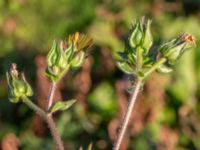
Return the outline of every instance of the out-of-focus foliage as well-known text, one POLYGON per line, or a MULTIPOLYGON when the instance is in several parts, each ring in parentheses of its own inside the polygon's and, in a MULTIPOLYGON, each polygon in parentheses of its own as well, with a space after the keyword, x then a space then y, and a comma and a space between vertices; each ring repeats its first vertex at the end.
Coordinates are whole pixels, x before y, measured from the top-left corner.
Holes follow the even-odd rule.
POLYGON ((155 44, 151 47, 153 51, 157 49, 159 45, 183 32, 186 32, 195 36, 197 40, 197 45, 195 49, 187 52, 175 67, 173 73, 169 75, 163 75, 153 74, 147 82, 143 91, 137 101, 137 104, 129 130, 130 140, 124 141, 122 147, 125 149, 135 149, 139 150, 148 149, 200 149, 200 58, 200 48, 199 44, 200 36, 200 0, 112 0, 45 0, 0 0, 0 43, 1 47, 0 54, 0 141, 2 150, 16 149, 19 148, 23 150, 46 149, 55 149, 54 144, 47 128, 45 124, 23 104, 14 105, 9 102, 7 95, 6 80, 5 73, 12 62, 17 63, 19 67, 25 74, 28 81, 34 89, 35 94, 32 100, 43 108, 46 101, 46 94, 48 90, 47 80, 43 75, 46 65, 45 60, 42 55, 46 55, 54 39, 61 38, 66 38, 68 35, 77 31, 89 34, 94 40, 94 46, 89 57, 83 68, 68 75, 63 79, 54 100, 59 100, 62 94, 62 99, 69 99, 74 98, 78 100, 69 111, 55 114, 58 129, 65 144, 66 149, 71 150, 78 149, 82 146, 85 150, 91 142, 94 149, 103 150, 111 149, 111 144, 116 135, 116 131, 125 108, 127 101, 128 93, 125 91, 130 87, 127 83, 127 76, 117 69, 114 60, 117 59, 117 52, 124 50, 124 45, 123 40, 127 39, 131 22, 145 15, 154 21, 151 26, 155 44), (10 141, 15 143, 10 149, 10 141))

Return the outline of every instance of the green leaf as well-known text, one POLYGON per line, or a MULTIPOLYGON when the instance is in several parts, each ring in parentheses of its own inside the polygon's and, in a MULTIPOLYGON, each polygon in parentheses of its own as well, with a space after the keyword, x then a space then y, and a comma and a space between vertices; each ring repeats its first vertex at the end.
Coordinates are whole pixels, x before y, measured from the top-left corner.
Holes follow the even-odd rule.
POLYGON ((143 64, 144 67, 145 65, 145 68, 149 68, 152 67, 154 61, 150 58, 148 57, 144 57, 143 64))
POLYGON ((158 72, 163 73, 171 73, 169 72, 173 71, 173 69, 163 64, 161 65, 157 68, 157 70, 158 72))
POLYGON ((53 113, 59 111, 63 111, 67 109, 73 105, 76 101, 77 100, 73 99, 71 100, 66 101, 62 102, 64 101, 59 101, 54 104, 50 109, 50 112, 53 113))
POLYGON ((124 73, 129 74, 133 74, 134 72, 134 68, 133 68, 126 62, 117 62, 117 64, 118 68, 124 72, 124 73))

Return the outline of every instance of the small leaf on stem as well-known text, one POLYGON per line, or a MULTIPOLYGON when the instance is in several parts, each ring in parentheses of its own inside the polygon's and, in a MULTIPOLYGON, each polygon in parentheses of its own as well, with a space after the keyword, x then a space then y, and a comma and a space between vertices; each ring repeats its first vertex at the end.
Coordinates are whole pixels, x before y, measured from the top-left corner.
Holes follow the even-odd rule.
POLYGON ((63 101, 65 102, 60 101, 56 102, 50 109, 50 112, 53 113, 57 112, 58 111, 62 111, 66 110, 73 105, 76 101, 75 99, 71 99, 73 100, 63 101))

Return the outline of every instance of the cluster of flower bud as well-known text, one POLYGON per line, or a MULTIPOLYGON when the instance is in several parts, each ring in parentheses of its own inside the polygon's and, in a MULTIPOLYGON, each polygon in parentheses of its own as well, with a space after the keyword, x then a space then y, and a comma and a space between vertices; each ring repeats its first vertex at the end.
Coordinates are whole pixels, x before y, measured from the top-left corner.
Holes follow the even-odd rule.
POLYGON ((151 47, 153 43, 153 38, 150 30, 151 20, 147 19, 146 20, 143 16, 140 20, 135 22, 135 24, 133 24, 132 28, 132 32, 129 38, 129 43, 132 48, 134 48, 141 47, 139 48, 143 51, 144 55, 146 55, 151 47))
POLYGON ((60 40, 62 41, 54 41, 52 47, 47 56, 47 62, 48 66, 46 70, 46 74, 49 79, 53 82, 55 82, 59 80, 67 71, 80 67, 83 63, 87 52, 86 50, 90 47, 91 47, 93 43, 91 38, 90 38, 85 35, 77 33, 73 34, 75 35, 70 35, 66 41, 60 40))
POLYGON ((158 53, 152 53, 155 55, 150 55, 149 51, 153 43, 153 38, 150 29, 151 21, 142 17, 140 20, 136 21, 132 28, 130 37, 129 38, 129 44, 124 51, 120 53, 120 58, 121 58, 117 63, 118 67, 124 72, 128 74, 134 75, 140 78, 142 78, 146 77, 145 73, 149 74, 152 70, 156 70, 163 73, 167 73, 172 71, 172 65, 174 65, 176 61, 180 58, 185 51, 195 46, 196 44, 195 38, 191 35, 187 34, 182 34, 175 38, 167 42, 160 46, 158 53))
POLYGON ((23 73, 19 73, 17 70, 17 68, 16 64, 12 64, 11 69, 10 67, 10 72, 8 72, 6 73, 8 86, 9 90, 9 100, 14 103, 15 103, 19 102, 20 98, 22 98, 24 96, 28 97, 33 95, 33 92, 30 86, 26 80, 24 75, 23 73))

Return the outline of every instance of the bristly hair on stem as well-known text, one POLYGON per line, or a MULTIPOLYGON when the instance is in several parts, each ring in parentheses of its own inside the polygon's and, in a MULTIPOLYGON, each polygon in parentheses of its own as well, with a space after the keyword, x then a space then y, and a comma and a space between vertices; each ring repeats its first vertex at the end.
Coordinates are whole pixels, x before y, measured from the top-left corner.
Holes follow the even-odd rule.
POLYGON ((141 80, 137 80, 135 84, 135 90, 132 94, 128 103, 126 112, 123 118, 123 119, 122 123, 120 127, 119 134, 118 133, 117 138, 114 144, 113 149, 114 150, 118 150, 120 147, 121 143, 126 131, 127 125, 128 127, 129 122, 133 109, 135 103, 139 92, 141 87, 141 80))

